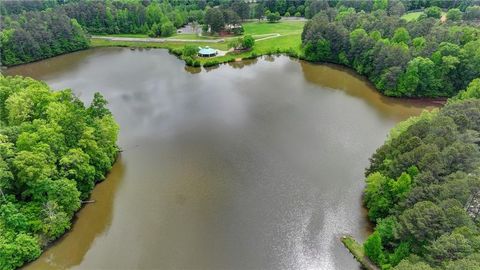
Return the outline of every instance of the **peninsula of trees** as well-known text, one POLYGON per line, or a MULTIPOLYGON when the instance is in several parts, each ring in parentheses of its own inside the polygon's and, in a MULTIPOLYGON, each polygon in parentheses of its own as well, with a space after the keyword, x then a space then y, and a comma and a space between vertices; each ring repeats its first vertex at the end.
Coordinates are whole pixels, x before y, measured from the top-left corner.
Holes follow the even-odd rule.
POLYGON ((37 258, 45 246, 62 235, 70 226, 74 214, 80 207, 81 201, 88 198, 96 182, 101 181, 109 170, 116 158, 118 150, 116 143, 119 128, 106 106, 106 100, 97 92, 88 108, 68 89, 54 92, 44 83, 29 78, 17 77, 5 77, 0 75, 0 269, 4 270, 15 269, 37 258))
POLYGON ((466 269, 478 269, 480 265, 480 235, 479 224, 480 204, 480 79, 475 79, 468 87, 441 109, 423 113, 400 124, 392 130, 385 144, 376 151, 366 172, 367 177, 364 201, 368 209, 368 216, 376 225, 375 231, 364 243, 365 252, 369 258, 383 269, 416 270, 443 269, 447 270, 466 269))

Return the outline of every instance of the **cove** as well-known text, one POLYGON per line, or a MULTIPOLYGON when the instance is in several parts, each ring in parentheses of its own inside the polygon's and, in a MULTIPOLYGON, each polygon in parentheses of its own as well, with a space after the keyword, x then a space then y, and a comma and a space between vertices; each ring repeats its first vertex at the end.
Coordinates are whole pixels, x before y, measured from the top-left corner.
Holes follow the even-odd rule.
POLYGON ((366 81, 343 69, 328 65, 317 65, 280 56, 224 65, 210 70, 190 70, 179 60, 164 50, 133 50, 122 48, 99 48, 78 52, 8 69, 3 73, 28 76, 45 81, 54 89, 71 88, 82 100, 91 100, 94 92, 99 90, 110 101, 109 106, 121 128, 119 142, 123 152, 106 180, 97 186, 92 195, 96 203, 86 205, 79 213, 71 231, 44 252, 42 256, 24 269, 360 269, 358 264, 338 240, 342 234, 351 234, 362 241, 370 229, 361 204, 361 195, 364 185, 363 172, 371 155, 383 142, 390 128, 400 121, 431 106, 428 102, 394 99, 381 96, 366 81))

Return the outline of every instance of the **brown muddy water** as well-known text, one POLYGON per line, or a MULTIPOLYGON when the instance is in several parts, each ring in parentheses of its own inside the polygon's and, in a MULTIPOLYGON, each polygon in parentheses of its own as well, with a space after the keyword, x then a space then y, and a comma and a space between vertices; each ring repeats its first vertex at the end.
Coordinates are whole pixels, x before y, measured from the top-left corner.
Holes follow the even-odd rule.
POLYGON ((36 261, 24 269, 306 269, 360 269, 358 264, 338 240, 342 234, 351 234, 361 241, 366 237, 369 227, 361 201, 364 168, 368 165, 368 158, 383 142, 388 132, 398 121, 419 113, 429 104, 381 97, 365 80, 335 66, 316 65, 283 57, 266 57, 248 62, 234 63, 205 71, 186 69, 184 63, 164 50, 133 50, 122 48, 97 48, 8 69, 2 73, 24 75, 45 81, 55 89, 71 88, 85 101, 90 101, 95 91, 101 91, 109 101, 109 106, 121 127, 119 144, 124 151, 107 179, 96 187, 92 196, 96 203, 86 205, 79 213, 71 231, 53 245, 36 261))

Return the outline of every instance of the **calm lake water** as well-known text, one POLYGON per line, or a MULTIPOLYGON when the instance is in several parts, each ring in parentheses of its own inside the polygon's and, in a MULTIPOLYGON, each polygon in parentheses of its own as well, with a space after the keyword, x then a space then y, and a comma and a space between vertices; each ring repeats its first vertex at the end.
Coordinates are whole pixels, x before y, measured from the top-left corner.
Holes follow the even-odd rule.
POLYGON ((110 101, 109 106, 121 127, 119 143, 123 151, 106 180, 95 188, 92 196, 96 203, 86 205, 79 213, 71 231, 25 269, 349 269, 360 269, 358 264, 338 240, 342 234, 351 234, 363 241, 370 229, 361 204, 361 195, 364 184, 363 173, 370 156, 383 142, 389 129, 399 121, 421 112, 428 104, 382 97, 364 80, 335 66, 316 65, 283 57, 270 57, 227 65, 206 71, 186 68, 183 62, 163 50, 134 50, 119 48, 102 48, 83 51, 9 69, 3 73, 24 75, 45 81, 55 89, 72 88, 86 103, 91 100, 95 91, 100 91, 110 101))

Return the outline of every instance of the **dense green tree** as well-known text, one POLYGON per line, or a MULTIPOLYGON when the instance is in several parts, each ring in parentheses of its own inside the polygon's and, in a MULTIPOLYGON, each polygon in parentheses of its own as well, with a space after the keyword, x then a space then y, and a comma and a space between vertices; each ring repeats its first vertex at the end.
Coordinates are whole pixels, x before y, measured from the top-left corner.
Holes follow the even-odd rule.
POLYGON ((49 9, 45 11, 33 11, 23 14, 14 15, 4 18, 0 26, 1 58, 2 65, 16 65, 54 56, 56 55, 83 49, 89 47, 89 42, 85 33, 80 25, 74 19, 70 19, 62 10, 53 10, 49 9))
POLYGON ((473 80, 464 91, 462 91, 458 94, 458 98, 462 100, 469 99, 473 99, 480 98, 480 78, 473 80))
MULTIPOLYGON (((302 42, 305 58, 309 60, 334 62, 352 67, 359 73, 366 76, 383 93, 390 96, 432 97, 443 96, 451 97, 466 87, 468 82, 480 76, 480 54, 478 40, 480 29, 471 27, 467 22, 443 23, 436 18, 428 17, 418 20, 406 21, 389 11, 393 5, 407 5, 411 2, 388 1, 387 13, 380 9, 369 13, 364 12, 374 9, 374 5, 381 5, 381 1, 367 3, 348 1, 340 1, 335 9, 327 7, 321 10, 306 24, 302 33, 302 42), (330 54, 328 50, 327 44, 330 48, 330 54)), ((426 11, 441 11, 431 3, 427 5, 414 5, 431 8, 426 11)), ((455 7, 454 3, 444 7, 455 7)))
POLYGON ((416 57, 408 63, 408 65, 405 74, 400 77, 399 84, 399 92, 406 96, 434 96, 440 86, 441 88, 440 81, 436 76, 435 64, 430 59, 421 57, 416 57))
POLYGON ((265 12, 265 8, 262 2, 260 2, 255 5, 253 9, 254 17, 256 19, 261 20, 264 16, 265 12))
POLYGON ((224 18, 222 12, 217 8, 209 8, 211 9, 207 9, 205 16, 205 22, 210 28, 211 32, 216 33, 220 32, 224 27, 224 18))
POLYGON ((279 12, 275 12, 273 13, 268 13, 266 16, 266 17, 268 21, 268 22, 272 23, 277 22, 281 19, 280 13, 279 12))
POLYGON ((242 40, 242 47, 246 49, 250 49, 254 46, 255 42, 254 38, 250 35, 246 35, 242 40))
MULTIPOLYGON (((478 265, 475 255, 480 251, 480 237, 477 226, 468 211, 472 196, 478 192, 480 185, 478 177, 480 162, 480 150, 477 142, 480 129, 480 101, 474 97, 478 82, 474 80, 466 91, 462 92, 441 109, 426 113, 402 123, 392 130, 385 144, 377 150, 371 159, 371 164, 366 173, 367 177, 364 201, 369 211, 368 215, 377 225, 369 243, 373 259, 381 268, 408 269, 470 269, 461 267, 478 265), (382 260, 377 260, 381 250, 382 260)), ((448 55, 456 52, 455 47, 445 44, 439 50, 440 54, 448 55)))
POLYGON ((404 4, 401 1, 397 0, 398 1, 392 0, 394 1, 388 1, 388 13, 391 15, 401 16, 406 12, 404 4))
POLYGON ((245 20, 249 18, 250 14, 250 9, 249 5, 245 1, 239 0, 234 0, 232 4, 232 8, 235 13, 239 16, 241 20, 245 20))
POLYGON ((434 269, 427 264, 428 263, 422 262, 416 262, 414 263, 404 260, 393 269, 398 270, 432 270, 434 269))
POLYGON ((161 25, 161 36, 164 37, 168 37, 174 35, 176 31, 176 29, 172 22, 168 21, 161 25))
POLYGON ((480 19, 480 6, 476 5, 478 6, 470 6, 466 8, 465 13, 463 17, 466 20, 476 20, 480 19))
POLYGON ((436 6, 431 6, 433 7, 426 8, 424 12, 428 18, 429 17, 440 19, 439 18, 441 17, 442 13, 442 12, 440 8, 436 6))
POLYGON ((198 51, 199 51, 198 46, 192 45, 185 45, 183 51, 182 55, 186 57, 193 57, 197 55, 198 51))
POLYGON ((465 257, 469 255, 473 252, 473 248, 469 244, 468 240, 462 235, 457 233, 450 234, 446 234, 441 236, 430 245, 425 249, 427 249, 426 258, 431 264, 439 266, 443 261, 448 260, 454 260, 465 257))
POLYGON ((29 234, 21 233, 15 235, 10 234, 6 235, 4 234, 0 235, 0 265, 1 269, 12 270, 17 268, 24 264, 24 262, 28 262, 33 260, 40 255, 41 251, 40 247, 37 240, 29 234))
POLYGON ((88 108, 72 94, 71 90, 52 91, 46 84, 28 78, 0 76, 0 124, 0 269, 14 269, 39 256, 42 247, 61 236, 70 226, 74 213, 80 208, 81 200, 88 198, 95 182, 104 178, 106 172, 111 168, 118 151, 116 144, 118 127, 106 106, 107 102, 99 93, 95 94, 92 103, 88 108))
POLYGON ((401 27, 396 29, 394 35, 392 39, 393 42, 400 43, 409 44, 410 42, 410 36, 408 32, 404 27, 401 27))
POLYGON ((364 245, 365 254, 374 262, 378 265, 382 264, 384 260, 384 256, 381 238, 377 232, 375 232, 369 236, 365 242, 364 245))
POLYGON ((457 21, 462 19, 463 13, 457 8, 452 9, 448 10, 447 15, 446 13, 447 20, 452 21, 457 21))

